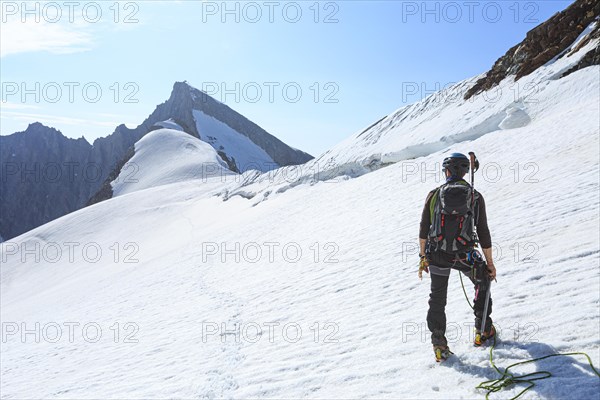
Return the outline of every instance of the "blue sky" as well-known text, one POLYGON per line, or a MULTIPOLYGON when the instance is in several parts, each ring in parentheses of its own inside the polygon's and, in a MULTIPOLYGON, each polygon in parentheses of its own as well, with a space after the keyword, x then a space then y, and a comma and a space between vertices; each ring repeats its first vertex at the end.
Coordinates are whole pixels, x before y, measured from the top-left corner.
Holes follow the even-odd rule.
POLYGON ((487 71, 496 59, 525 37, 526 32, 569 5, 570 1, 522 1, 415 1, 258 1, 254 2, 170 1, 79 2, 75 7, 62 2, 29 2, 24 9, 21 2, 2 1, 1 54, 2 107, 0 133, 5 135, 25 129, 30 122, 39 121, 58 129, 70 137, 86 137, 89 141, 110 134, 120 122, 135 127, 169 96, 174 82, 186 80, 195 87, 203 89, 289 144, 316 155, 403 105, 416 101, 438 88, 487 71))

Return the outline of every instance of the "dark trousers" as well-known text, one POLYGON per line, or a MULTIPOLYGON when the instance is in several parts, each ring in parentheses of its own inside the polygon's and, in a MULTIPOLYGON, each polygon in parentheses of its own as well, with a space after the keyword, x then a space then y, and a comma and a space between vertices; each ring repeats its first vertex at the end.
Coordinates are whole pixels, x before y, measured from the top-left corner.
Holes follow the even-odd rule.
MULTIPOLYGON (((431 338, 433 345, 447 345, 447 341, 445 337, 446 327, 446 319, 445 308, 447 301, 447 294, 449 275, 450 269, 456 269, 464 272, 476 288, 477 281, 466 271, 466 267, 455 262, 454 256, 448 255, 434 255, 430 258, 431 265, 435 268, 430 268, 431 284, 431 289, 427 319, 428 328, 431 332, 431 338)), ((478 295, 474 301, 475 329, 480 329, 484 310, 485 300, 487 292, 486 285, 481 285, 478 295)), ((487 332, 491 329, 492 323, 490 316, 492 309, 492 299, 490 298, 486 320, 485 331, 487 332)), ((485 264, 478 266, 485 271, 485 264)))

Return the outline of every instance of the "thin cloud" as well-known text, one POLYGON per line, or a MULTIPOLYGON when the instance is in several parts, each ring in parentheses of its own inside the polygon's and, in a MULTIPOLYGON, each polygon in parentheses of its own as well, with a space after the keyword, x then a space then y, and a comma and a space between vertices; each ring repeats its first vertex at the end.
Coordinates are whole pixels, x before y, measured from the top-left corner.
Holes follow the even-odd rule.
POLYGON ((0 53, 0 57, 5 57, 13 54, 35 52, 48 52, 54 54, 68 54, 87 51, 91 49, 92 45, 92 35, 82 30, 80 24, 56 24, 44 22, 35 23, 34 21, 25 23, 18 21, 8 21, 1 24, 0 53))
POLYGON ((143 24, 140 17, 140 8, 138 3, 130 2, 120 6, 117 12, 113 7, 118 3, 113 4, 108 2, 95 2, 96 6, 92 8, 92 15, 86 18, 79 7, 79 3, 73 3, 75 10, 72 15, 69 8, 58 3, 54 3, 61 13, 57 21, 53 22, 58 14, 46 15, 40 2, 24 1, 17 6, 16 13, 9 13, 3 16, 0 25, 0 58, 15 54, 37 52, 45 52, 53 54, 69 54, 83 52, 92 50, 97 41, 102 39, 107 31, 118 32, 136 29, 143 24), (32 11, 25 19, 22 14, 24 9, 31 10, 37 10, 38 15, 32 11))

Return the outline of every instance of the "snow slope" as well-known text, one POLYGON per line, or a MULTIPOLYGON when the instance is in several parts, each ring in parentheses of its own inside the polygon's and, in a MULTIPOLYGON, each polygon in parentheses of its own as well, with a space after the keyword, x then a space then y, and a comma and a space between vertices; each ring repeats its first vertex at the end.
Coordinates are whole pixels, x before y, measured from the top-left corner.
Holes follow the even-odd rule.
POLYGON ((278 164, 260 147, 245 136, 230 127, 224 123, 198 110, 193 110, 193 115, 196 122, 197 129, 202 139, 210 144, 217 152, 222 152, 231 158, 239 171, 255 170, 263 172, 272 170, 276 168, 278 164))
POLYGON ((111 184, 113 188, 113 195, 118 196, 149 188, 193 179, 205 181, 212 177, 225 177, 234 174, 210 145, 180 130, 168 129, 159 129, 149 133, 135 144, 135 154, 121 171, 118 177, 111 184))
MULTIPOLYGON (((499 86, 465 101, 464 97, 466 90, 473 86, 479 76, 454 84, 415 103, 401 108, 366 130, 358 132, 324 154, 320 158, 334 159, 337 165, 357 161, 363 164, 384 164, 429 154, 433 151, 441 150, 452 144, 472 140, 500 129, 512 129, 527 125, 531 119, 527 117, 539 111, 538 100, 542 92, 552 85, 554 81, 575 64, 589 51, 599 46, 597 38, 575 53, 551 61, 530 74, 515 82, 514 75, 504 80, 499 86)), ((592 32, 598 22, 593 22, 569 48, 576 47, 584 36, 592 32)))

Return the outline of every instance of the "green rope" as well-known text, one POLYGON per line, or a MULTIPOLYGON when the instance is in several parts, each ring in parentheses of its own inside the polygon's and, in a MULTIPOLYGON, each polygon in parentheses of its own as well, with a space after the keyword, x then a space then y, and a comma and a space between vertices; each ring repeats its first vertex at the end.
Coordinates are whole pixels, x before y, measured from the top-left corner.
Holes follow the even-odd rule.
POLYGON ((489 355, 489 359, 492 366, 501 376, 498 378, 482 382, 475 388, 480 389, 487 390, 486 396, 486 400, 489 399, 490 394, 497 392, 513 384, 524 383, 529 384, 523 390, 509 400, 516 399, 535 386, 534 381, 550 378, 553 375, 548 371, 538 371, 518 376, 508 371, 516 366, 535 362, 553 357, 581 355, 585 356, 593 372, 600 378, 600 374, 593 364, 591 359, 588 354, 582 352, 562 353, 558 353, 519 362, 509 365, 503 372, 496 366, 493 360, 493 350, 497 344, 495 335, 493 344, 490 348, 489 355))
MULTIPOLYGON (((535 386, 534 381, 550 378, 553 375, 548 371, 538 371, 518 376, 508 371, 515 366, 532 363, 553 357, 582 355, 585 356, 593 372, 600 378, 600 374, 594 366, 590 357, 587 353, 579 352, 550 354, 545 356, 515 363, 510 365, 503 371, 496 366, 493 359, 493 351, 496 345, 496 336, 494 336, 492 345, 489 352, 489 360, 491 365, 500 376, 499 378, 482 382, 475 388, 480 389, 487 390, 486 396, 486 400, 489 400, 490 393, 495 393, 511 385, 522 383, 529 384, 523 390, 509 400, 514 400, 518 398, 526 392, 535 386)), ((470 307, 474 309, 467 295, 461 273, 459 275, 463 292, 470 307)))
POLYGON ((471 303, 466 292, 466 291, 463 280, 462 276, 462 272, 459 272, 459 276, 461 283, 462 289, 465 296, 467 302, 471 308, 472 309, 474 310, 474 306, 471 303))

